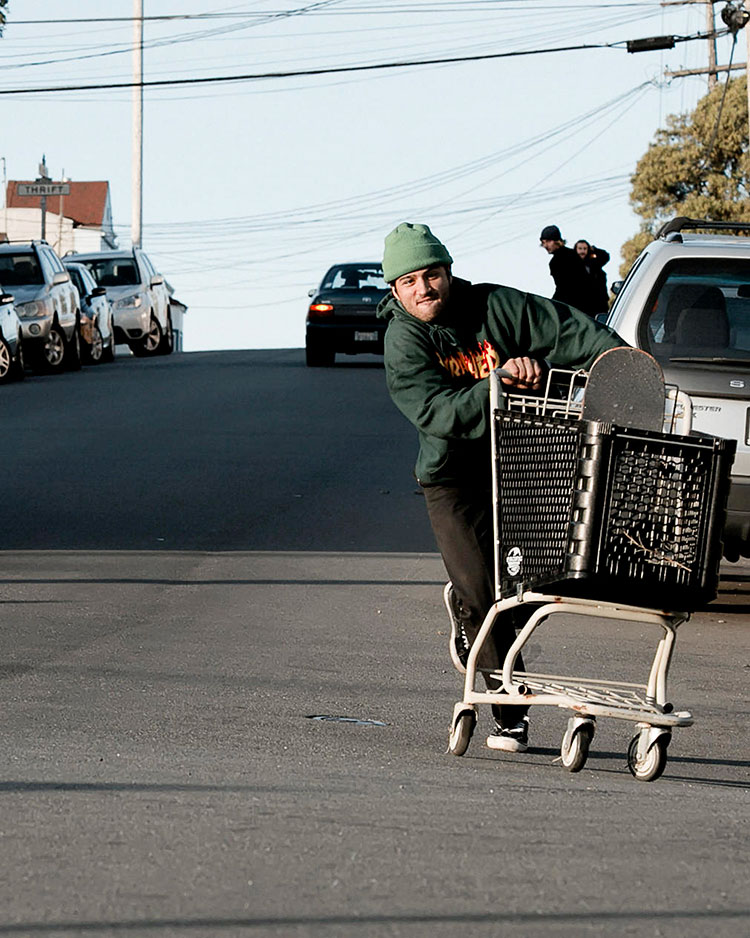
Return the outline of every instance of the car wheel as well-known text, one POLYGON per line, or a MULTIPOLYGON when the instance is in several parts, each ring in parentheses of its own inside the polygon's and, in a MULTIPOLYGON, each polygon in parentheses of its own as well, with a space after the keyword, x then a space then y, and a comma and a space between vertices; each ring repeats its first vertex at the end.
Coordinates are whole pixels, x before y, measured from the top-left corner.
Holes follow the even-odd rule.
POLYGON ((174 341, 171 317, 168 317, 166 330, 163 333, 158 353, 164 355, 172 354, 174 341))
POLYGON ((159 354, 160 346, 163 339, 163 331, 156 317, 152 317, 150 323, 148 331, 142 340, 138 343, 133 343, 131 347, 135 355, 142 356, 151 356, 159 354))
POLYGON ((13 360, 10 348, 4 338, 0 336, 0 383, 7 383, 13 379, 13 360))
POLYGON ((87 361, 92 364, 98 364, 103 360, 104 354, 104 348, 102 336, 98 327, 95 323, 92 327, 92 339, 91 343, 85 346, 85 357, 87 361))
POLYGON ((103 350, 102 360, 108 362, 113 362, 115 359, 115 344, 114 328, 112 322, 110 321, 109 335, 110 335, 109 343, 103 350))
POLYGON ((73 332, 65 347, 65 365, 69 370, 74 371, 80 370, 82 366, 82 354, 80 333, 78 321, 76 323, 73 332))
POLYGON ((64 335, 59 325, 55 324, 51 328, 49 333, 42 346, 39 362, 41 370, 51 373, 62 371, 64 366, 66 354, 66 345, 64 335))
POLYGON ((17 339, 16 353, 16 357, 12 367, 13 375, 14 379, 19 381, 25 379, 25 358, 24 354, 22 334, 20 332, 17 339))
POLYGON ((335 359, 335 352, 331 349, 316 342, 312 342, 308 340, 306 343, 306 364, 310 367, 324 367, 333 366, 335 359))

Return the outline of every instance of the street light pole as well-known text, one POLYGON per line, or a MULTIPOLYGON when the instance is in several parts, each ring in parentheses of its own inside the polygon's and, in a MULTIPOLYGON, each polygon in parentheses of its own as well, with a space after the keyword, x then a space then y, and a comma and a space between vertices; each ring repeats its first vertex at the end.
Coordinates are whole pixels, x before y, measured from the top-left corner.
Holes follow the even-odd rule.
POLYGON ((141 247, 142 229, 142 209, 143 113, 143 0, 134 0, 133 66, 133 102, 132 177, 132 203, 131 238, 133 246, 141 247))

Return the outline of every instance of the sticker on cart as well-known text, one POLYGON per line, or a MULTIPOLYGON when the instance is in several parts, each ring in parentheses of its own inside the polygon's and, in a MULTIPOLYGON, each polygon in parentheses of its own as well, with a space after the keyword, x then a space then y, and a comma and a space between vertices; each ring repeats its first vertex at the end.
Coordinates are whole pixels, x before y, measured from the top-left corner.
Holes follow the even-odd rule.
POLYGON ((521 550, 517 547, 513 547, 508 552, 506 556, 506 565, 509 576, 514 577, 520 575, 522 563, 523 558, 521 550))

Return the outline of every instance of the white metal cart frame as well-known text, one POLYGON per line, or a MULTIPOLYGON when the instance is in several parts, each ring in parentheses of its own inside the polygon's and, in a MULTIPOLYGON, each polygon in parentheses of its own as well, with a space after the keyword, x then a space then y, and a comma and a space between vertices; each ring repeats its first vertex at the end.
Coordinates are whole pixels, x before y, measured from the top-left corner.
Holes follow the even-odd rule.
MULTIPOLYGON (((678 626, 689 618, 688 612, 676 612, 526 591, 512 598, 502 598, 496 504, 498 493, 495 462, 493 458, 493 492, 495 527, 495 602, 489 610, 467 657, 463 698, 454 707, 448 749, 456 755, 464 755, 476 724, 478 704, 552 706, 573 711, 561 743, 561 762, 571 772, 579 771, 585 764, 598 716, 634 722, 637 732, 627 752, 629 770, 637 779, 647 781, 657 778, 665 768, 667 748, 673 728, 692 725, 694 719, 689 711, 674 711, 667 694, 668 677, 678 626), (642 623, 660 628, 663 633, 657 644, 647 682, 640 684, 519 671, 515 667, 519 654, 542 623, 559 614, 642 623), (501 683, 500 689, 477 691, 477 657, 499 617, 522 604, 536 607, 507 652, 501 670, 485 672, 501 683)), ((567 400, 551 400, 549 376, 545 394, 540 398, 511 397, 511 403, 521 409, 545 408, 544 413, 555 412, 567 416, 580 412, 580 394, 585 384, 585 372, 571 372, 567 400)), ((667 388, 667 417, 671 431, 677 422, 682 432, 689 432, 692 416, 690 398, 675 388, 667 388)), ((503 373, 492 372, 490 379, 490 404, 493 415, 503 392, 499 383, 503 373)), ((495 424, 492 420, 492 445, 495 452, 495 424)))

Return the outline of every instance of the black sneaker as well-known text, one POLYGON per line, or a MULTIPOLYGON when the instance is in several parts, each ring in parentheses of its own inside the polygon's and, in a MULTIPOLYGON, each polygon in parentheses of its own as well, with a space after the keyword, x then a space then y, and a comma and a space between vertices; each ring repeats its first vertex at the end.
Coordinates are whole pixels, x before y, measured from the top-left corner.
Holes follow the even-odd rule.
POLYGON ((450 582, 444 587, 444 601, 451 623, 451 635, 449 643, 449 651, 455 668, 461 673, 465 673, 470 647, 469 642, 459 618, 459 609, 458 600, 450 582))
POLYGON ((487 738, 486 743, 489 748, 511 752, 525 752, 528 747, 529 718, 526 716, 512 727, 506 729, 497 724, 495 729, 487 738))

